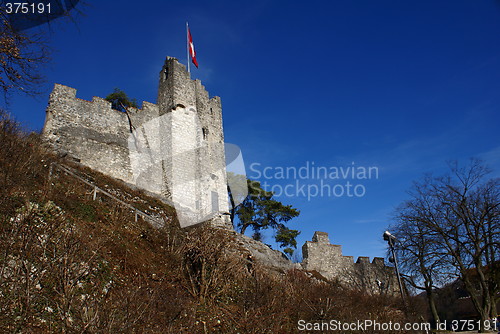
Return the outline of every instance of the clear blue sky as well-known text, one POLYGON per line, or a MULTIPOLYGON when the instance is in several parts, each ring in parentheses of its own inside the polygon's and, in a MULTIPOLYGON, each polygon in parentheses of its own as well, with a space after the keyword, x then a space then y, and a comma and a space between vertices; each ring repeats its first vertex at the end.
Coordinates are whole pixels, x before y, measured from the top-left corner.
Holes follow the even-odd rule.
MULTIPOLYGON (((56 25, 51 37, 51 45, 55 50, 52 63, 42 71, 46 74, 45 93, 37 101, 17 94, 9 105, 12 113, 31 129, 40 130, 43 124, 48 96, 55 82, 77 88, 79 98, 104 97, 117 86, 140 101, 156 102, 158 73, 166 55, 173 56, 185 64, 185 21, 189 21, 201 68, 192 70, 192 77, 200 79, 211 94, 222 97, 226 141, 241 146, 247 166, 299 168, 309 163, 326 167, 378 167, 378 179, 350 181, 364 187, 366 194, 362 197, 317 196, 309 200, 303 196, 283 196, 279 199, 300 209, 301 214, 290 227, 300 229, 299 247, 317 230, 329 232, 332 243, 342 244, 345 256, 385 256, 381 235, 390 221, 390 213, 404 199, 411 182, 427 172, 442 173, 449 159, 465 160, 473 156, 483 158, 498 176, 500 168, 500 1, 486 0, 420 1, 348 0, 340 1, 147 1, 89 1, 76 24, 56 25)), ((265 180, 272 185, 296 184, 296 179, 280 180, 265 180)), ((346 180, 325 180, 331 186, 345 184, 346 180)), ((306 185, 317 184, 321 180, 298 180, 306 185)), ((257 176, 251 171, 247 171, 250 177, 257 176)))

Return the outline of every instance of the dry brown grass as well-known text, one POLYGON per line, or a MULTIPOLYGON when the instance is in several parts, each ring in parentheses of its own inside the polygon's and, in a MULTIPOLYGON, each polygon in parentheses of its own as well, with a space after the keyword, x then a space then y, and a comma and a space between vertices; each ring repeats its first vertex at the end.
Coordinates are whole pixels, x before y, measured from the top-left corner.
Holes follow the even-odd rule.
POLYGON ((106 197, 99 196, 95 202, 92 198, 92 189, 61 172, 48 179, 50 161, 60 161, 44 149, 38 135, 26 135, 16 123, 2 114, 0 126, 0 331, 31 333, 65 332, 70 333, 295 333, 298 319, 309 321, 331 320, 349 321, 372 319, 380 321, 405 321, 410 319, 399 310, 398 301, 383 297, 374 297, 339 289, 337 285, 310 278, 304 272, 293 270, 280 275, 255 265, 250 269, 234 247, 231 234, 202 225, 187 232, 179 230, 173 209, 153 198, 93 171, 74 165, 78 172, 99 186, 108 189, 125 201, 151 213, 163 212, 173 222, 159 231, 140 219, 135 223, 133 214, 106 197))

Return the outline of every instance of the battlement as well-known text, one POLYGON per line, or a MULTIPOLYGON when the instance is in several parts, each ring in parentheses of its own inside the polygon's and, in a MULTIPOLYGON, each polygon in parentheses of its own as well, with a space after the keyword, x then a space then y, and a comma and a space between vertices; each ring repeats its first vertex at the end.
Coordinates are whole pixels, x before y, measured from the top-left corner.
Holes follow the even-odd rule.
POLYGON ((330 244, 328 233, 324 232, 316 231, 313 236, 312 238, 312 242, 314 242, 326 244, 330 244))
POLYGON ((360 258, 359 256, 356 262, 358 264, 370 264, 370 260, 369 257, 360 256, 360 258))
POLYGON ((375 257, 371 263, 369 257, 360 256, 355 263, 352 256, 342 255, 342 246, 330 244, 328 233, 316 231, 313 236, 311 241, 306 241, 302 248, 303 256, 302 267, 306 270, 311 271, 315 270, 328 279, 337 280, 343 284, 352 288, 358 288, 376 293, 382 292, 380 288, 380 282, 385 282, 384 288, 384 292, 393 293, 397 286, 394 274, 394 268, 386 266, 383 258, 375 257))
MULTIPOLYGON (((94 103, 99 106, 99 110, 104 112, 108 111, 122 112, 112 108, 112 103, 108 101, 101 97, 94 96, 91 101, 86 100, 76 97, 77 93, 77 89, 71 87, 56 83, 51 94, 49 98, 49 104, 58 103, 65 101, 72 100, 89 103, 94 103)), ((141 108, 128 107, 126 111, 137 113, 152 113, 156 115, 158 114, 158 105, 143 100, 141 108)))
POLYGON ((355 263, 352 256, 347 256, 342 254, 342 246, 338 245, 330 244, 329 237, 328 233, 324 232, 316 231, 313 236, 311 241, 307 241, 304 245, 303 250, 303 254, 304 258, 308 258, 312 248, 314 250, 313 255, 317 252, 325 252, 331 256, 335 258, 342 263, 355 264, 368 264, 385 265, 384 259, 378 257, 374 258, 371 264, 369 257, 360 256, 355 263))

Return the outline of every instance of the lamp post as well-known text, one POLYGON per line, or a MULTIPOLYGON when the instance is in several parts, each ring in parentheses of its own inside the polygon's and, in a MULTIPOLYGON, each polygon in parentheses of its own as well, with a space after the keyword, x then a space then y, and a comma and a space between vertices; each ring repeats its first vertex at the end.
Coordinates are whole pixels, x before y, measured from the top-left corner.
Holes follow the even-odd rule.
POLYGON ((385 231, 383 234, 383 239, 388 242, 392 255, 392 258, 394 262, 398 281, 400 291, 403 303, 405 306, 405 300, 403 288, 401 279, 399 271, 398 264, 395 252, 394 246, 395 240, 396 242, 396 237, 392 235, 389 231, 385 231))

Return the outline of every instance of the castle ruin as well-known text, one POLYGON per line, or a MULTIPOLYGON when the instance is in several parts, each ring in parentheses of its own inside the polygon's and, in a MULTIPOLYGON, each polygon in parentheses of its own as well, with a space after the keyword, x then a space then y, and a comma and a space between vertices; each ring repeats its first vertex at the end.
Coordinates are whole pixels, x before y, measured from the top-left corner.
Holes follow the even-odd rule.
POLYGON ((352 256, 346 256, 342 254, 342 246, 330 244, 328 233, 316 231, 311 241, 306 241, 302 248, 303 259, 301 266, 304 270, 317 272, 329 280, 337 280, 341 285, 373 294, 386 294, 395 295, 399 293, 397 279, 393 267, 387 267, 383 258, 376 256, 370 264, 369 257, 359 257, 355 263, 352 256))
MULTIPOLYGON (((129 108, 124 112, 112 109, 112 103, 96 96, 90 102, 76 97, 76 89, 56 84, 50 96, 42 136, 57 153, 71 157, 88 167, 157 195, 175 207, 182 228, 209 220, 216 226, 232 229, 228 214, 228 197, 221 101, 219 97, 210 98, 200 80, 192 80, 185 67, 174 58, 168 57, 160 73, 157 105, 144 101, 141 109, 129 108)), ((385 266, 383 258, 375 258, 371 264, 367 257, 359 257, 355 264, 352 257, 342 255, 341 246, 330 244, 328 234, 324 232, 316 232, 311 240, 303 245, 303 263, 293 265, 283 254, 241 234, 239 239, 258 261, 280 270, 296 268, 318 273, 328 280, 338 280, 341 284, 373 293, 397 293, 397 284, 393 268, 385 266)))
POLYGON ((174 204, 182 227, 210 220, 216 225, 230 228, 228 209, 221 100, 218 96, 211 99, 199 80, 191 80, 188 71, 174 58, 168 57, 160 73, 157 105, 144 101, 141 109, 129 108, 124 112, 112 109, 110 102, 95 96, 91 102, 76 98, 76 89, 57 84, 50 96, 46 114, 43 136, 56 152, 73 158, 88 167, 153 193, 174 204))

